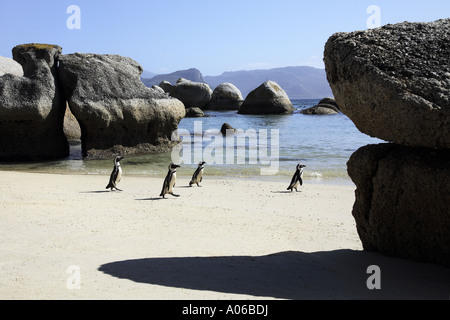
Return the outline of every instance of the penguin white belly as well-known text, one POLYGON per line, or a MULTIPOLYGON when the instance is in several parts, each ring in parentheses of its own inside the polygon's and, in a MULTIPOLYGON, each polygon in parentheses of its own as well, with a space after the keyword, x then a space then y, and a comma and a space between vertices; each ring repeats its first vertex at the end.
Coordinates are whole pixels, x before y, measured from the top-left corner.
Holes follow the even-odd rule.
POLYGON ((197 177, 197 182, 196 180, 197 183, 202 181, 203 172, 203 168, 202 171, 201 169, 197 177))
POLYGON ((173 192, 173 188, 176 182, 176 175, 175 171, 172 175, 171 179, 169 183, 169 193, 172 193, 173 192))
POLYGON ((299 180, 296 180, 293 186, 293 188, 297 188, 299 186, 300 182, 299 180))
POLYGON ((118 170, 118 174, 116 179, 116 183, 117 183, 121 181, 122 171, 121 167, 119 166, 118 170))

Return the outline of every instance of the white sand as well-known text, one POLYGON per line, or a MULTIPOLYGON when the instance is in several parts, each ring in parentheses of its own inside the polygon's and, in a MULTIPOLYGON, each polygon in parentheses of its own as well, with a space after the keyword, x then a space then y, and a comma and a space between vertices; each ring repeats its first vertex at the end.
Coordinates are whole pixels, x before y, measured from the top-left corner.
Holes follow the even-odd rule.
POLYGON ((179 177, 175 190, 181 197, 159 198, 163 179, 124 176, 119 186, 124 192, 105 191, 108 177, 97 175, 57 175, 0 171, 0 240, 0 299, 368 299, 448 299, 450 295, 450 268, 391 258, 363 251, 351 212, 354 199, 354 187, 305 183, 300 193, 286 193, 288 182, 231 180, 217 179, 205 176, 202 187, 186 187, 190 177, 179 177), (369 290, 366 285, 369 265, 379 265, 381 272, 381 290, 369 290), (79 288, 74 287, 79 274, 79 288))

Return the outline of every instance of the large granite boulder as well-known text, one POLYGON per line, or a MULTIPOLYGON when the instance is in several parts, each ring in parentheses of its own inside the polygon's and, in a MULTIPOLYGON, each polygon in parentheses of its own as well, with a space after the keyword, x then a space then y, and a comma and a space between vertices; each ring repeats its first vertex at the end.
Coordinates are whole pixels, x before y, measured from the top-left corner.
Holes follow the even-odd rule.
POLYGON ((408 146, 428 147, 437 149, 442 148, 450 148, 450 61, 449 57, 450 47, 450 18, 429 23, 411 23, 407 22, 394 25, 387 25, 380 28, 348 33, 337 33, 330 37, 325 46, 324 59, 328 79, 335 98, 342 112, 348 116, 363 133, 385 140, 408 146))
POLYGON ((171 98, 155 89, 147 88, 140 79, 143 69, 137 62, 129 58, 116 55, 107 55, 75 53, 67 55, 61 55, 59 61, 59 73, 61 82, 67 97, 70 108, 80 125, 83 157, 92 158, 105 158, 117 153, 125 154, 140 153, 157 153, 171 150, 175 142, 171 141, 172 132, 177 129, 178 123, 185 115, 185 108, 179 100, 171 98))
POLYGON ((23 76, 23 69, 21 65, 17 62, 14 60, 10 58, 0 56, 0 76, 2 76, 5 74, 12 74, 18 76, 23 76))
POLYGON ((226 110, 238 110, 242 104, 244 100, 240 90, 234 85, 230 83, 223 83, 219 84, 214 90, 210 102, 207 104, 206 109, 219 111, 226 110))
POLYGON ((213 92, 208 84, 204 83, 187 80, 183 78, 180 78, 175 85, 171 85, 169 81, 164 81, 159 84, 159 88, 160 87, 171 96, 180 100, 184 104, 186 108, 190 108, 195 107, 202 109, 207 105, 211 98, 213 92))
POLYGON ((450 149, 433 151, 426 148, 418 148, 406 147, 393 144, 381 144, 363 147, 353 154, 348 163, 348 173, 356 185, 356 199, 353 209, 357 230, 363 245, 364 249, 398 257, 450 266, 450 212, 449 208, 450 200, 450 149))
POLYGON ((249 93, 237 113, 242 114, 288 114, 294 112, 294 108, 289 98, 284 90, 274 81, 267 81, 249 93))
MULTIPOLYGON (((69 155, 69 146, 63 130, 63 123, 66 103, 64 95, 59 91, 57 69, 57 59, 63 49, 57 45, 37 44, 25 44, 14 47, 12 51, 13 57, 23 68, 23 76, 18 72, 16 67, 12 66, 13 74, 9 73, 12 68, 7 69, 7 73, 0 77, 0 161, 22 161, 61 158, 69 155)), ((11 67, 11 62, 7 63, 11 67)))

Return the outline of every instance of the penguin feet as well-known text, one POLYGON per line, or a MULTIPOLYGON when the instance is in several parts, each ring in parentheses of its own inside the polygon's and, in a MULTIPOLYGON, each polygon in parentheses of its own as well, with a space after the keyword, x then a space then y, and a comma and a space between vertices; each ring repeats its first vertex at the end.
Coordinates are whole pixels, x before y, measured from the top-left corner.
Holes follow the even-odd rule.
POLYGON ((110 191, 117 191, 115 190, 120 191, 124 191, 118 188, 117 187, 115 184, 111 184, 113 185, 109 185, 105 188, 108 189, 110 189, 110 191))
POLYGON ((173 194, 175 193, 170 193, 171 195, 175 197, 179 197, 181 195, 173 194))

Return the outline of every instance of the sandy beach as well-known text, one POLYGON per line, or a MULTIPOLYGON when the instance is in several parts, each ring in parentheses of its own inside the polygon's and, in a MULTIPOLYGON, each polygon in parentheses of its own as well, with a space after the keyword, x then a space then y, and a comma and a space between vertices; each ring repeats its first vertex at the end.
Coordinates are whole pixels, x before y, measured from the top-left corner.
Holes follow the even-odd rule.
POLYGON ((305 183, 300 192, 287 193, 287 183, 270 180, 223 179, 205 176, 202 187, 188 187, 189 177, 179 177, 175 191, 180 197, 159 198, 163 179, 138 176, 124 176, 119 186, 124 192, 111 192, 105 189, 109 177, 101 175, 64 175, 0 171, 1 246, 0 251, 0 299, 153 299, 157 300, 194 299, 450 299, 450 270, 440 266, 387 257, 363 251, 351 212, 354 199, 354 186, 305 183), (366 283, 369 275, 366 268, 375 264, 381 269, 381 290, 369 290, 366 283))

